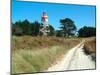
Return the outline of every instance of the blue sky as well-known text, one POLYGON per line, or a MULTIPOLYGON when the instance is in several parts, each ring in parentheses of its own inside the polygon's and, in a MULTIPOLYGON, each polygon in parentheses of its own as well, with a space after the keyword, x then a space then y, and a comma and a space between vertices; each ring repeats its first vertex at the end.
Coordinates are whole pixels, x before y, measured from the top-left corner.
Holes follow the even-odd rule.
POLYGON ((21 2, 17 1, 17 2, 14 0, 12 0, 12 22, 15 23, 15 22, 20 20, 22 21, 26 19, 30 21, 31 22, 37 21, 41 22, 41 18, 42 12, 44 12, 45 11, 48 15, 49 24, 50 24, 56 29, 58 29, 60 26, 59 20, 65 18, 69 18, 73 20, 78 29, 84 26, 88 26, 95 27, 95 15, 96 11, 95 10, 95 6, 84 6, 80 5, 64 4, 58 4, 46 3, 30 2, 21 2))

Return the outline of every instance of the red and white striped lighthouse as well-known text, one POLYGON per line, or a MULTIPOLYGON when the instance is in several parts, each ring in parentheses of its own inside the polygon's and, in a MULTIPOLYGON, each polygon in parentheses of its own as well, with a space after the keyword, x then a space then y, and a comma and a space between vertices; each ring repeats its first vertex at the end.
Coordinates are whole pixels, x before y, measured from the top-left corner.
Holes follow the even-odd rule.
POLYGON ((41 22, 42 20, 43 25, 48 26, 48 17, 46 13, 47 12, 43 12, 43 14, 41 18, 41 22))
POLYGON ((47 12, 43 12, 42 19, 41 17, 42 21, 43 22, 48 22, 48 17, 46 13, 47 12))
POLYGON ((48 17, 46 13, 47 12, 43 12, 41 19, 43 26, 44 27, 40 30, 42 31, 43 35, 47 35, 48 32, 50 32, 49 27, 48 21, 48 17))

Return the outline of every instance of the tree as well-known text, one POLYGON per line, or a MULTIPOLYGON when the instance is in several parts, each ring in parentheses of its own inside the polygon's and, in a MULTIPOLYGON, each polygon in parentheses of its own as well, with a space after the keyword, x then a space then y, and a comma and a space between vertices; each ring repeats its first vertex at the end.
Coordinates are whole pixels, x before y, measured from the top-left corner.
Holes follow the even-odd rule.
POLYGON ((19 21, 15 22, 15 25, 14 23, 12 27, 13 31, 13 34, 16 35, 30 35, 30 22, 27 20, 23 20, 25 21, 19 21))
POLYGON ((55 30, 53 26, 51 25, 49 25, 50 32, 47 34, 50 36, 54 36, 55 34, 55 30))
POLYGON ((30 33, 30 22, 28 20, 24 20, 21 24, 20 26, 24 35, 29 35, 30 33))
POLYGON ((31 24, 31 29, 32 35, 36 36, 39 35, 40 23, 37 21, 35 21, 35 22, 31 24))
POLYGON ((89 27, 85 26, 81 28, 82 29, 79 29, 78 33, 80 38, 81 37, 87 37, 96 36, 96 28, 94 27, 89 27))
POLYGON ((74 34, 77 28, 76 27, 74 23, 75 22, 68 18, 64 18, 66 19, 62 19, 60 20, 61 26, 62 27, 60 27, 63 33, 63 34, 65 38, 67 34, 69 36, 73 34, 74 34))
POLYGON ((21 21, 19 21, 17 22, 12 24, 12 34, 14 35, 21 36, 23 34, 21 26, 21 21))
POLYGON ((61 30, 56 30, 56 37, 63 37, 63 31, 61 30))
MULTIPOLYGON (((44 34, 40 33, 40 29, 43 28, 43 24, 38 22, 39 21, 36 21, 32 23, 27 20, 23 20, 25 21, 18 21, 14 23, 12 23, 12 34, 15 35, 19 36, 26 35, 32 35, 35 36, 42 35, 44 34)), ((48 30, 49 28, 50 32, 48 32, 48 36, 53 36, 55 33, 55 28, 54 30, 53 26, 49 25, 48 30)))
POLYGON ((14 23, 11 23, 12 29, 12 35, 16 34, 15 33, 15 28, 14 23))

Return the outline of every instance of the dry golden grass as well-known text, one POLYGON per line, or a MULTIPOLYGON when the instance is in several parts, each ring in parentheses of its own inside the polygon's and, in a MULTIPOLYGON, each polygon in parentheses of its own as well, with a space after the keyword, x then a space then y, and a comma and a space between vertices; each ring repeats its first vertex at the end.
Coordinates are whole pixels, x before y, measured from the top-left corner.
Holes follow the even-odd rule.
POLYGON ((53 37, 35 37, 29 36, 15 37, 15 35, 12 39, 12 50, 16 50, 25 49, 35 49, 40 48, 38 49, 43 48, 54 46, 56 45, 59 46, 64 46, 68 48, 70 48, 70 45, 72 47, 73 46, 80 42, 82 40, 80 39, 81 40, 77 39, 72 38, 70 39, 63 38, 53 37))
POLYGON ((12 39, 12 72, 13 74, 18 73, 22 73, 37 72, 41 72, 45 70, 53 64, 56 63, 54 62, 60 58, 58 57, 60 57, 66 53, 69 49, 75 46, 81 42, 81 39, 73 38, 66 39, 66 38, 49 37, 35 37, 29 36, 15 37, 15 35, 12 39))
POLYGON ((96 38, 94 37, 90 37, 92 38, 87 38, 84 44, 84 49, 87 54, 97 53, 96 52, 96 38))

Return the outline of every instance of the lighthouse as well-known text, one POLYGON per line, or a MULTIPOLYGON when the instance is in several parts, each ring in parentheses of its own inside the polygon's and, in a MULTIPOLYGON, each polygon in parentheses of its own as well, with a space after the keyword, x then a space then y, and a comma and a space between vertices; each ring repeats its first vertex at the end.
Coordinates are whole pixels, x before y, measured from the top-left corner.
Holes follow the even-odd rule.
POLYGON ((41 17, 41 21, 43 25, 42 29, 41 30, 42 34, 46 36, 47 36, 50 31, 49 28, 48 20, 48 16, 47 16, 46 12, 43 12, 41 17))

